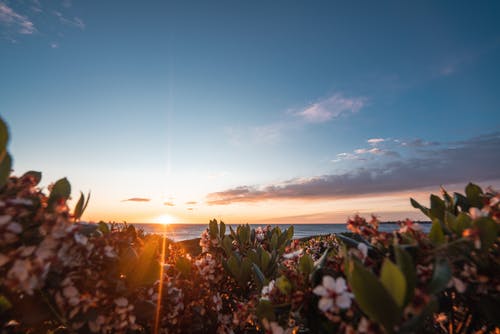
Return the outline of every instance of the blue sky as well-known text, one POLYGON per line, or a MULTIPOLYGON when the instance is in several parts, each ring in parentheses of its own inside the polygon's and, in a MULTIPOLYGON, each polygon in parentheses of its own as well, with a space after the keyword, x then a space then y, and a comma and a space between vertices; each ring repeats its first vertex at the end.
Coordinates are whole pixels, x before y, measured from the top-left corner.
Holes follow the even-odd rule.
POLYGON ((72 181, 74 192, 92 190, 93 196, 86 218, 148 222, 167 214, 179 222, 205 222, 213 216, 236 224, 243 221, 340 222, 355 212, 379 214, 382 219, 418 218, 408 204, 410 193, 418 197, 442 184, 459 189, 470 180, 486 185, 499 185, 500 103, 500 3, 493 1, 475 3, 456 1, 401 2, 265 1, 240 2, 222 1, 147 1, 12 1, 0 0, 0 114, 11 126, 15 174, 34 169, 44 172, 44 186, 66 175, 72 181))

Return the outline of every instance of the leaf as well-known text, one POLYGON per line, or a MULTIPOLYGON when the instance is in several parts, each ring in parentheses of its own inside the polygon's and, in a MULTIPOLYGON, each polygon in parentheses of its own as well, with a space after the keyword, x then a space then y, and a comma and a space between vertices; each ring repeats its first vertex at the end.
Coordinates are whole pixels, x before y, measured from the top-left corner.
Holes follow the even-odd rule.
POLYGON ((219 235, 218 226, 217 220, 213 219, 214 220, 210 220, 209 225, 209 230, 210 236, 212 239, 216 239, 218 236, 219 235))
POLYGON ((102 232, 104 234, 106 234, 110 232, 109 226, 105 223, 103 222, 99 222, 98 225, 98 230, 102 232))
POLYGON ((428 235, 430 239, 434 244, 439 245, 445 242, 445 239, 443 231, 440 223, 438 219, 433 219, 433 221, 431 229, 428 235))
POLYGON ((4 121, 0 116, 0 152, 5 151, 6 149, 9 138, 9 132, 7 124, 4 121))
POLYGON ((324 265, 328 256, 329 251, 330 253, 330 248, 327 248, 322 255, 314 264, 314 268, 317 269, 322 268, 324 265))
POLYGON ((406 279, 401 271, 393 262, 386 258, 383 263, 381 270, 381 274, 380 279, 382 283, 386 289, 391 295, 398 306, 403 307, 406 295, 406 279))
POLYGON ((58 180, 54 185, 50 194, 48 202, 49 202, 49 206, 53 205, 56 202, 60 200, 65 200, 69 198, 71 191, 71 186, 67 178, 63 178, 63 179, 58 180))
POLYGON ((413 300, 417 279, 416 269, 413 261, 411 255, 400 246, 395 246, 394 249, 395 254, 396 262, 401 271, 404 275, 406 280, 406 293, 403 305, 407 305, 411 301, 413 300))
POLYGON ((432 194, 430 197, 431 206, 430 211, 432 218, 436 218, 443 222, 444 222, 445 204, 443 200, 437 196, 432 194))
POLYGON ((268 281, 265 276, 260 269, 254 262, 252 265, 252 267, 253 271, 256 277, 260 287, 261 287, 268 283, 266 282, 268 281))
POLYGON ((282 294, 288 295, 292 290, 292 285, 290 281, 284 276, 281 276, 276 279, 276 285, 282 294))
POLYGON ((83 212, 83 207, 85 198, 82 192, 80 192, 80 197, 75 207, 73 215, 76 222, 77 221, 80 219, 80 218, 83 212))
POLYGON ((268 300, 260 300, 258 304, 256 309, 256 313, 257 317, 261 320, 266 319, 269 321, 273 321, 276 319, 275 316, 273 307, 270 301, 268 300))
POLYGON ((472 219, 471 218, 467 213, 463 212, 461 212, 457 217, 454 224, 453 228, 452 228, 455 233, 460 236, 462 235, 464 230, 470 227, 472 223, 472 219))
POLYGON ((11 303, 4 295, 0 295, 0 314, 12 308, 12 304, 11 303))
POLYGON ((25 173, 24 173, 22 177, 23 178, 30 178, 33 180, 34 184, 34 185, 38 185, 42 178, 42 173, 37 171, 29 171, 25 173))
POLYGON ((355 296, 355 301, 364 313, 372 320, 382 325, 388 333, 392 333, 394 325, 401 319, 401 311, 394 300, 391 295, 373 273, 365 268, 356 260, 350 259, 348 267, 350 272, 347 276, 349 284, 355 296))
POLYGON ((222 241, 222 245, 225 252, 227 256, 230 256, 232 253, 232 241, 231 237, 227 236, 225 236, 222 241))
POLYGON ((261 268, 265 271, 267 271, 270 263, 271 257, 270 253, 269 253, 264 249, 262 247, 258 248, 261 250, 260 261, 261 268))
POLYGON ((12 159, 9 153, 6 153, 2 160, 0 162, 0 187, 3 187, 6 183, 10 175, 12 163, 12 159))
POLYGON ((410 198, 411 205, 415 208, 419 209, 428 217, 430 217, 430 210, 426 207, 422 206, 422 205, 412 198, 410 198))
POLYGON ((176 262, 175 265, 176 269, 180 272, 182 277, 187 278, 189 278, 191 273, 192 268, 191 265, 191 261, 188 259, 184 257, 178 257, 176 262))
POLYGON ((483 251, 486 251, 493 245, 497 238, 498 234, 498 228, 497 223, 490 218, 486 217, 481 217, 473 222, 474 226, 479 229, 480 238, 481 242, 481 247, 483 251))
POLYGON ((449 230, 454 231, 454 227, 456 226, 456 216, 448 211, 446 211, 445 214, 445 221, 444 221, 446 226, 449 230))
POLYGON ((220 229, 219 233, 220 235, 220 239, 223 239, 225 235, 226 230, 226 226, 224 222, 221 221, 220 224, 220 229))
POLYGON ((483 192, 481 188, 475 184, 471 183, 469 183, 466 187, 465 191, 467 199, 470 205, 473 207, 481 208, 483 206, 482 201, 482 196, 483 192))
POLYGON ((462 212, 468 212, 470 208, 470 205, 466 197, 459 193, 454 193, 454 200, 455 206, 460 207, 460 208, 462 212))
POLYGON ((138 257, 137 261, 135 261, 135 265, 131 268, 127 276, 129 284, 134 287, 142 286, 152 284, 159 279, 160 269, 160 265, 157 259, 157 251, 158 247, 159 239, 151 240, 146 243, 138 257))
POLYGON ((299 270, 307 279, 314 269, 314 262, 312 258, 309 254, 304 254, 299 260, 299 270))
POLYGON ((426 319, 429 319, 432 315, 438 311, 439 306, 437 301, 435 297, 433 295, 430 300, 420 313, 414 316, 400 326, 399 333, 406 333, 410 334, 422 332, 422 327, 424 326, 426 319))
POLYGON ((437 294, 446 288, 452 276, 451 268, 449 262, 445 259, 441 258, 435 260, 433 275, 429 284, 427 288, 430 294, 437 294))

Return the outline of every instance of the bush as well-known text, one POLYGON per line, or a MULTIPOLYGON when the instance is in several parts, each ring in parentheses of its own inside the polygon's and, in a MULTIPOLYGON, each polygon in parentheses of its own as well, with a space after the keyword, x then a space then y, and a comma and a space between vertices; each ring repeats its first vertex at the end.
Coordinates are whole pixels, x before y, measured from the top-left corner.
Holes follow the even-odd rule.
POLYGON ((379 232, 377 218, 369 220, 356 216, 348 221, 349 233, 315 237, 303 242, 293 239, 293 227, 283 231, 278 227, 251 228, 248 224, 227 231, 225 223, 212 220, 200 238, 201 254, 193 257, 177 244, 159 235, 150 235, 125 224, 83 224, 78 222, 91 196, 82 194, 73 211, 66 205, 72 190, 67 179, 61 179, 50 186, 48 196, 38 186, 42 173, 28 172, 20 177, 10 176, 11 158, 6 149, 8 138, 7 126, 0 120, 0 327, 3 333, 61 333, 70 332, 89 333, 215 333, 393 333, 427 332, 459 333, 499 331, 500 293, 499 253, 500 195, 492 190, 485 191, 470 183, 463 194, 448 194, 443 188, 441 197, 431 195, 429 209, 412 200, 411 204, 432 219, 431 233, 424 233, 418 224, 408 220, 400 223, 400 229, 391 233, 379 232))

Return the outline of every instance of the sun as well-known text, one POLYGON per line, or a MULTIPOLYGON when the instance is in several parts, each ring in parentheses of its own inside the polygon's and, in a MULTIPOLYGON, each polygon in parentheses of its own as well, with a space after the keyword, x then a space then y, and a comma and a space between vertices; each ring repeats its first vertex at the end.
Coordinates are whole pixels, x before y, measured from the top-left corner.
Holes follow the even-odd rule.
POLYGON ((156 223, 164 225, 169 225, 173 223, 175 219, 174 218, 173 216, 166 214, 158 216, 155 220, 156 223))

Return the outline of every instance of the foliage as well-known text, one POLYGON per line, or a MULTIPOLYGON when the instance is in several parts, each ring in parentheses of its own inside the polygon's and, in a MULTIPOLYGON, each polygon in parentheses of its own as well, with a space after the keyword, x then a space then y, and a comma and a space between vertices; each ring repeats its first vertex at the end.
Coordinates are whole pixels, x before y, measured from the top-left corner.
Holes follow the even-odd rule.
POLYGON ((448 194, 443 188, 440 196, 431 195, 429 208, 412 199, 411 204, 430 218, 433 226, 428 234, 423 232, 420 225, 409 220, 401 222, 399 230, 389 233, 379 231, 376 217, 369 220, 356 216, 348 220, 349 233, 314 237, 304 241, 293 240, 293 228, 239 226, 235 229, 213 219, 200 238, 201 254, 193 257, 175 243, 159 235, 151 235, 126 224, 104 223, 91 224, 79 222, 91 196, 81 194, 73 211, 67 206, 72 190, 66 177, 49 186, 47 195, 39 186, 42 174, 31 170, 20 177, 10 175, 12 160, 7 150, 8 127, 0 120, 0 329, 2 333, 154 333, 356 333, 456 333, 500 331, 500 259, 499 254, 500 194, 469 183, 464 194, 448 194))

